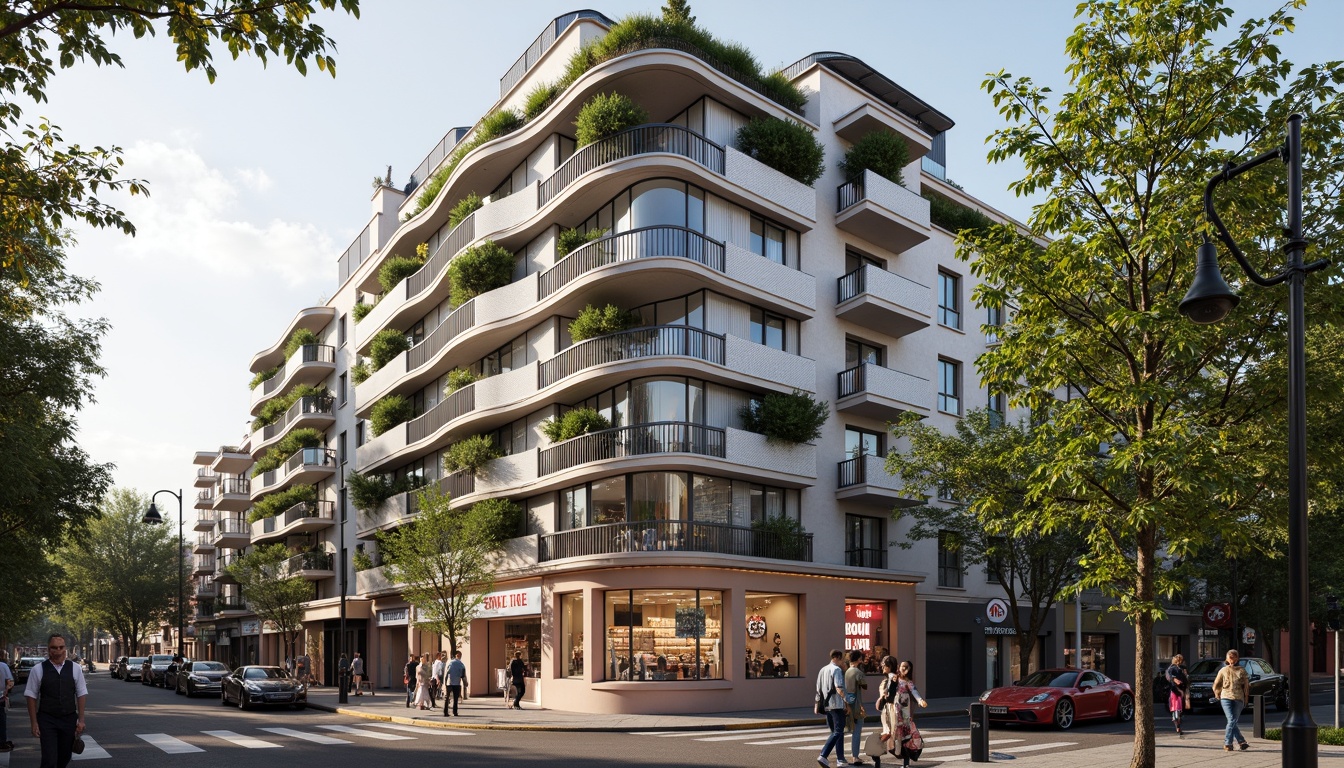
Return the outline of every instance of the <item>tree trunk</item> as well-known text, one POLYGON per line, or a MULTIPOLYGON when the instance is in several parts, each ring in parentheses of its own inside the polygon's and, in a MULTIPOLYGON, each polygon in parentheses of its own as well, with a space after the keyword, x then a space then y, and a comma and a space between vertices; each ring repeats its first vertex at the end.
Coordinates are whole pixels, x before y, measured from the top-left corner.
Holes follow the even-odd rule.
POLYGON ((1152 649, 1154 622, 1153 614, 1147 609, 1154 601, 1156 527, 1150 523, 1140 531, 1137 542, 1135 596, 1141 607, 1133 617, 1136 635, 1135 656, 1135 680, 1133 686, 1135 694, 1135 734, 1131 768, 1155 768, 1155 736, 1153 686, 1155 662, 1152 649))

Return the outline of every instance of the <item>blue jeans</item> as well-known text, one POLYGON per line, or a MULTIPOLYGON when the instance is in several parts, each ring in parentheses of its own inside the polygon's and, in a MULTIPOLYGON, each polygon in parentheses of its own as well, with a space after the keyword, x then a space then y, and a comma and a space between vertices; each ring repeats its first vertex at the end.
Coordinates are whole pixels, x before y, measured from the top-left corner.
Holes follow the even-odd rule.
MULTIPOLYGON (((856 758, 860 756, 861 735, 864 724, 863 720, 855 716, 851 738, 851 756, 856 758)), ((857 704, 851 706, 857 710, 857 704)))
POLYGON ((1245 705, 1244 701, 1233 699, 1220 699, 1220 703, 1227 719, 1227 724, 1224 737, 1225 745, 1229 746, 1233 744, 1234 737, 1237 743, 1244 743, 1245 740, 1239 729, 1239 718, 1245 705))
POLYGON ((843 739, 846 716, 844 709, 827 709, 826 713, 828 726, 830 730, 830 734, 820 754, 821 758, 828 758, 833 748, 836 752, 837 760, 845 761, 843 739))

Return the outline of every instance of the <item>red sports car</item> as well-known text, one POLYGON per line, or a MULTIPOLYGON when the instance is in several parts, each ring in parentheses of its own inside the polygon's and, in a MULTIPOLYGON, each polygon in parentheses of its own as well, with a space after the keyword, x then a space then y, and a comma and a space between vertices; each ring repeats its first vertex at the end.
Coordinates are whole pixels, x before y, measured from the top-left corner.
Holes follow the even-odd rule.
POLYGON ((990 721, 1032 724, 1052 724, 1061 729, 1068 729, 1078 720, 1114 718, 1123 722, 1131 721, 1135 712, 1135 703, 1131 686, 1127 683, 1111 679, 1097 671, 1058 668, 1037 671, 1012 686, 995 688, 984 692, 979 700, 987 705, 990 721))

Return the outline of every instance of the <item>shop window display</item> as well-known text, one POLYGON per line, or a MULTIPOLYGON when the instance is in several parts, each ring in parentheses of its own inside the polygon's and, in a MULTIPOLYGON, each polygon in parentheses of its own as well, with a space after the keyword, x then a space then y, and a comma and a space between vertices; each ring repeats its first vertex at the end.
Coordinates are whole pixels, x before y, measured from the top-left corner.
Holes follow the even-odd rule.
POLYGON ((563 675, 567 677, 582 677, 584 673, 584 653, 583 648, 584 626, 584 597, 582 592, 560 595, 560 619, 561 653, 563 668, 563 675))
POLYGON ((619 590, 606 592, 605 678, 609 680, 660 681, 722 679, 721 644, 723 596, 721 592, 709 590, 619 590))
POLYGON ((882 657, 887 655, 887 643, 885 635, 886 603, 847 602, 844 608, 844 650, 848 652, 854 650, 860 651, 863 655, 860 665, 869 674, 877 674, 882 657))
POLYGON ((798 597, 794 595, 750 592, 745 594, 746 608, 745 676, 749 679, 796 677, 802 673, 799 663, 799 620, 798 597))

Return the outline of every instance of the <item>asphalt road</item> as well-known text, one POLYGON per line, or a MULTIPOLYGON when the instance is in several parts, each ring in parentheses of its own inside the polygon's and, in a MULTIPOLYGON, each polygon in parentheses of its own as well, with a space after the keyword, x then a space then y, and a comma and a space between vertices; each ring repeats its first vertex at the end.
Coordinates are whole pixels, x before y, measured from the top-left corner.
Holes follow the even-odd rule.
MULTIPOLYGON (((810 768, 826 736, 824 729, 813 727, 728 732, 612 733, 461 731, 388 724, 312 710, 239 711, 236 707, 221 707, 218 699, 186 699, 169 691, 115 681, 102 671, 89 678, 88 749, 75 760, 92 768, 156 768, 160 766, 326 768, 336 765, 412 765, 497 766, 503 762, 560 766, 645 766, 657 768, 700 764, 765 768, 790 765, 810 768)), ((991 730, 991 750, 1002 755, 1023 755, 1049 750, 1054 754, 1133 739, 1132 724, 1099 722, 1082 724, 1069 731, 997 726, 991 730)), ((968 760, 968 731, 964 717, 920 720, 927 747, 919 765, 968 760)), ((38 746, 28 732, 26 711, 9 712, 9 733, 17 749, 0 757, 0 768, 38 766, 38 746)), ((1192 715, 1186 722, 1190 729, 1221 729, 1221 717, 1211 714, 1192 715)), ((1157 716, 1159 739, 1175 739, 1164 711, 1157 716)))

